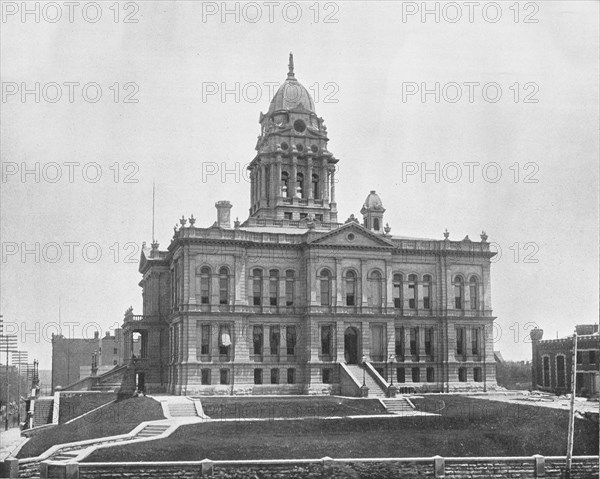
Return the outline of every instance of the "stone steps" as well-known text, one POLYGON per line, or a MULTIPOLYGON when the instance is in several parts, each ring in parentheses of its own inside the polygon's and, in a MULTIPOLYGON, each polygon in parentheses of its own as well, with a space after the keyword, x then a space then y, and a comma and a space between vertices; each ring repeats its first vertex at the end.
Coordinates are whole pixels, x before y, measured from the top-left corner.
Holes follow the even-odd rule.
POLYGON ((172 417, 182 417, 197 416, 197 412, 194 403, 191 401, 187 401, 183 402, 171 402, 168 404, 169 412, 172 417))
POLYGON ((410 403, 406 399, 402 398, 395 399, 383 399, 382 401, 388 411, 396 414, 400 414, 408 412, 412 412, 415 410, 410 403))

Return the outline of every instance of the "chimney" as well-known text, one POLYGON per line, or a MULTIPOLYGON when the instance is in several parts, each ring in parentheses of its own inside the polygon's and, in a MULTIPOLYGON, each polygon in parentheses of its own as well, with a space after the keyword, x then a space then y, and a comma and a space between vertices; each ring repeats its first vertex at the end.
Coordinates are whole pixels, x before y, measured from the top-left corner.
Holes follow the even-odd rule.
POLYGON ((231 228, 230 215, 230 210, 232 207, 231 203, 225 200, 223 201, 218 201, 215 205, 217 212, 217 226, 221 228, 229 229, 231 228))

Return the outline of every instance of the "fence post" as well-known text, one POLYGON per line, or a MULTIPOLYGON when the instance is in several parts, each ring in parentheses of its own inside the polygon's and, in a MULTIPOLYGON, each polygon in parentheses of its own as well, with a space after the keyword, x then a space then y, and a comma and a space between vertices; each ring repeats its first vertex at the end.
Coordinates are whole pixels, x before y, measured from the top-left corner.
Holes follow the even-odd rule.
POLYGON ((534 477, 537 478, 541 478, 545 477, 545 457, 541 455, 535 454, 537 455, 533 455, 534 461, 534 477))
POLYGON ((213 474, 213 463, 214 462, 209 459, 205 459, 201 461, 201 476, 203 477, 208 476, 212 476, 213 474))
POLYGON ((0 462, 0 471, 4 476, 2 477, 13 478, 18 478, 19 464, 19 460, 13 457, 8 457, 3 462, 0 462))
POLYGON ((323 470, 323 477, 328 477, 326 478, 332 477, 333 473, 333 459, 330 457, 326 456, 321 459, 323 470))
POLYGON ((445 476, 445 459, 438 455, 433 457, 434 461, 434 477, 437 478, 444 478, 445 476))
POLYGON ((79 463, 75 462, 70 462, 72 463, 66 463, 65 466, 65 479, 79 479, 79 463))

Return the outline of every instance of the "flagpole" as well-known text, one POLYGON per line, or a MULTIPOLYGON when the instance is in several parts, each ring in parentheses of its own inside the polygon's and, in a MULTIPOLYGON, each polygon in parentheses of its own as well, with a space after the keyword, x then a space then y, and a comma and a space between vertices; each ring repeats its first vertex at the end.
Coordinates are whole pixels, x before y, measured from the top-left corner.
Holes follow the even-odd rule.
POLYGON ((571 469, 573 448, 574 428, 574 408, 576 388, 576 375, 577 353, 577 334, 575 331, 573 338, 572 372, 571 383, 572 389, 571 393, 569 417, 568 440, 565 475, 565 479, 571 479, 571 469))

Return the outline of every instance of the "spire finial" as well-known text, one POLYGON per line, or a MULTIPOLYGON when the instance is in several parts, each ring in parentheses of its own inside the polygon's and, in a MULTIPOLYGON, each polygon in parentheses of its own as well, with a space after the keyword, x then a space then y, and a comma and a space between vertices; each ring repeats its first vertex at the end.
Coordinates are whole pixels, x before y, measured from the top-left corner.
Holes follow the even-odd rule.
POLYGON ((293 78, 295 77, 294 72, 294 65, 293 54, 294 53, 290 52, 289 56, 289 60, 288 69, 289 67, 288 74, 288 78, 293 78))

